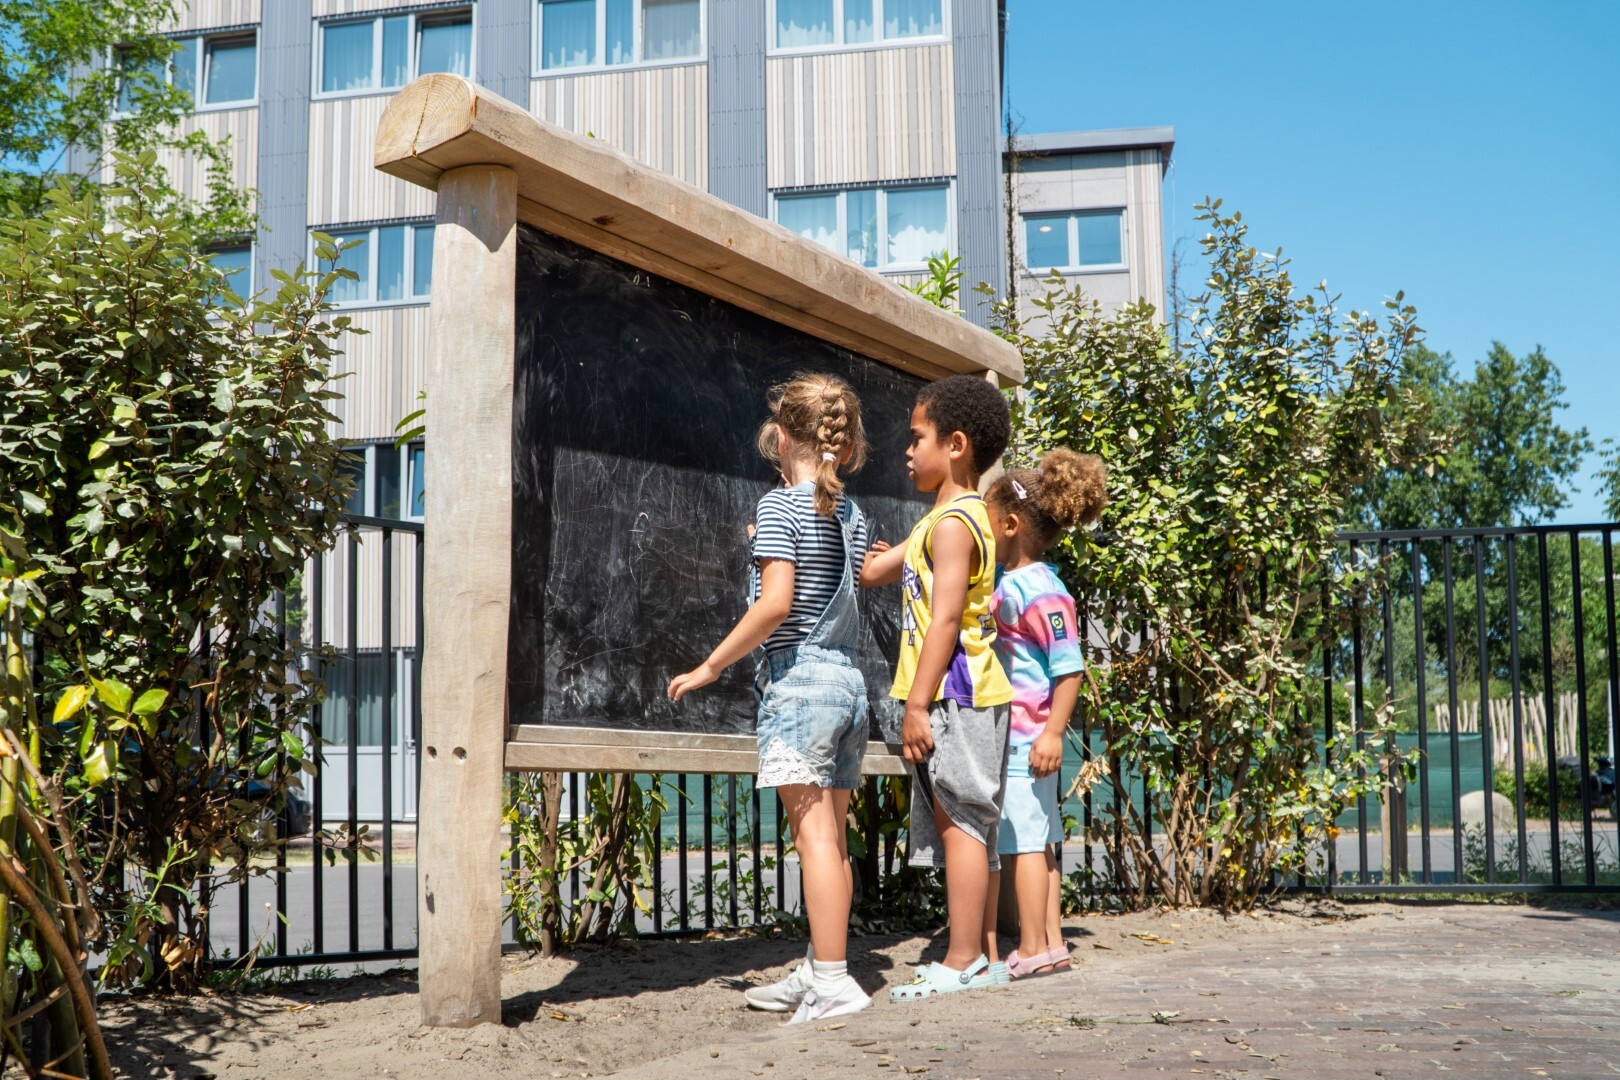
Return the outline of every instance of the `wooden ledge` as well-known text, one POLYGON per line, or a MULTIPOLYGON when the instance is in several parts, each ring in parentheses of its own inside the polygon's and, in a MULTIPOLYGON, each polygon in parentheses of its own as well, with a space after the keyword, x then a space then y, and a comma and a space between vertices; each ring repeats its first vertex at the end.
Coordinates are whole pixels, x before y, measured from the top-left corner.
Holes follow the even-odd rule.
POLYGON ((1023 382, 1023 359, 1011 344, 957 315, 940 309, 869 270, 697 188, 641 164, 612 147, 541 122, 524 109, 456 75, 434 74, 418 78, 395 96, 380 120, 373 163, 382 171, 436 191, 441 173, 461 166, 487 164, 508 166, 517 174, 518 220, 845 348, 926 378, 992 371, 1003 386, 1023 382))
MULTIPOLYGON (((507 771, 608 771, 612 772, 752 774, 758 770, 758 750, 755 736, 570 727, 550 725, 515 725, 510 728, 504 759, 507 771)), ((863 761, 863 775, 909 775, 897 745, 871 740, 863 761)))

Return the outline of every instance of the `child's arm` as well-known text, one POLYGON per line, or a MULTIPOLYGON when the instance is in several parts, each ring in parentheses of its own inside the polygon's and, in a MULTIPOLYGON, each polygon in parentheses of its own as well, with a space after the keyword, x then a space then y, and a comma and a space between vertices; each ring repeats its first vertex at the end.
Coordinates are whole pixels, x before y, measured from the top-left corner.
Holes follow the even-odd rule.
POLYGON ((763 559, 761 563, 761 594, 732 631, 696 669, 673 678, 666 692, 671 699, 678 701, 688 692, 713 683, 722 671, 760 646, 780 625, 790 612, 794 587, 794 563, 783 559, 763 559))
POLYGON ((1051 711, 1047 724, 1030 749, 1029 762, 1031 774, 1037 778, 1042 778, 1056 771, 1062 765, 1063 747, 1063 736, 1072 716, 1079 695, 1079 672, 1072 672, 1057 678, 1054 682, 1051 711))
POLYGON ((908 763, 921 764, 933 748, 929 711, 946 673, 957 644, 970 578, 978 558, 977 547, 966 524, 955 516, 943 518, 933 530, 931 541, 934 568, 929 629, 925 635, 906 706, 902 731, 903 757, 908 763))
POLYGON ((884 541, 879 540, 872 543, 864 560, 859 577, 859 585, 864 588, 868 588, 891 584, 900 580, 904 559, 905 547, 892 548, 884 541))

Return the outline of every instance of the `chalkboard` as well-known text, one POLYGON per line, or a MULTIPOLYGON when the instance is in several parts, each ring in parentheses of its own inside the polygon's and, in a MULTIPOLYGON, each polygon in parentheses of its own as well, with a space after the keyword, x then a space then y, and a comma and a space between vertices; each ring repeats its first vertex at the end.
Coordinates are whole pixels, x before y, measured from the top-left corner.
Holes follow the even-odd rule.
MULTIPOLYGON (((746 609, 747 528, 759 497, 780 481, 754 447, 768 388, 801 372, 829 372, 847 379, 861 399, 870 448, 868 464, 848 488, 871 521, 873 536, 898 544, 926 509, 906 475, 904 454, 912 405, 923 380, 520 223, 517 254, 513 428, 512 595, 508 656, 510 723, 713 734, 752 734, 755 715, 752 662, 735 664, 717 683, 673 704, 664 695, 669 679, 701 662, 746 609)), ((898 641, 899 590, 862 591, 864 623, 859 659, 874 706, 875 731, 894 737, 900 710, 887 698, 898 641)))

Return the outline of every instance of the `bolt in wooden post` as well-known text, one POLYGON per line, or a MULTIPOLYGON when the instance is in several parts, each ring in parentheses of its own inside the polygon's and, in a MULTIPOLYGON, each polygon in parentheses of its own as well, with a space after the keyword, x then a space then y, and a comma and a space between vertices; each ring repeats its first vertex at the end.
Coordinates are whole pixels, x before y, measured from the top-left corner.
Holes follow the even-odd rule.
POLYGON ((516 177, 511 168, 470 164, 443 172, 438 188, 427 382, 425 517, 423 702, 418 864, 421 1017, 425 1025, 461 1027, 500 1022, 502 823, 511 543, 511 454, 516 254, 516 177))

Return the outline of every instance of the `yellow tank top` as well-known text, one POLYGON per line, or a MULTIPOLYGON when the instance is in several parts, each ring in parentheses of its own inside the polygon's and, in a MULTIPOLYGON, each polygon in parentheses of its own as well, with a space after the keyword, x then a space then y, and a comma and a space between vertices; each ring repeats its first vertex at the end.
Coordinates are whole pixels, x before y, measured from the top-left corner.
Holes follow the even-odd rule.
POLYGON ((978 551, 978 566, 969 581, 956 647, 942 682, 933 695, 933 700, 953 700, 964 706, 986 707, 1011 701, 1013 689, 992 648, 996 638, 995 621, 990 609, 994 582, 994 550, 987 507, 977 494, 967 494, 930 511, 913 529, 907 541, 902 572, 903 608, 899 656, 891 696, 903 700, 910 695, 924 639, 932 622, 933 564, 931 542, 934 529, 947 517, 957 517, 969 527, 978 551))

